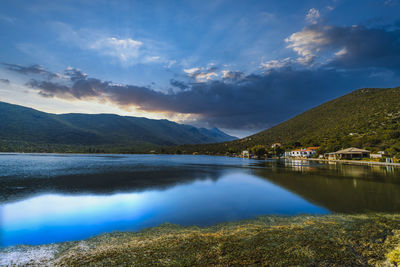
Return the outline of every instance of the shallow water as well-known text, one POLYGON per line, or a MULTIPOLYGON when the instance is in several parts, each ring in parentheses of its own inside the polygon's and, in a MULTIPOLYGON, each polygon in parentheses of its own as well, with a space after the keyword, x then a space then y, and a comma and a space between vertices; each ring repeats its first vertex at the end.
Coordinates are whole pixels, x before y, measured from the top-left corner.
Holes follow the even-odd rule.
POLYGON ((74 155, 52 154, 0 154, 0 238, 1 246, 21 244, 39 244, 84 239, 101 233, 115 231, 136 230, 168 222, 183 225, 195 225, 204 226, 227 221, 251 218, 259 215, 270 214, 292 215, 304 213, 313 214, 324 214, 334 212, 354 213, 373 211, 378 212, 400 212, 400 170, 395 168, 343 165, 301 161, 260 161, 236 158, 205 156, 169 155, 74 155))

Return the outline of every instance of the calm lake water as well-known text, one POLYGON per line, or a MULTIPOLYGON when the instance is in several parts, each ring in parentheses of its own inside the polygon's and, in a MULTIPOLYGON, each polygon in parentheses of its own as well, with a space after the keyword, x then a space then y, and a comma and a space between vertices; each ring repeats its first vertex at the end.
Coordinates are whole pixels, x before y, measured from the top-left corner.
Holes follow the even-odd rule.
POLYGON ((39 244, 83 239, 106 232, 130 230, 134 231, 168 222, 183 225, 195 225, 204 226, 228 221, 251 218, 267 214, 291 215, 300 214, 324 214, 334 212, 348 213, 373 211, 378 212, 400 212, 400 168, 357 166, 300 161, 261 161, 237 158, 201 156, 165 155, 73 155, 51 154, 0 154, 0 246, 22 244, 39 244))

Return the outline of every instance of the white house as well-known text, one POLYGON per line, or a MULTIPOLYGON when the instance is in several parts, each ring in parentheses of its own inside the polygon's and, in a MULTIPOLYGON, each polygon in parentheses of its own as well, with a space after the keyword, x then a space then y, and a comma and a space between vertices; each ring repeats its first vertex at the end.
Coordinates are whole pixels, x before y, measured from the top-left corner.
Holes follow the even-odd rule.
POLYGON ((292 157, 307 157, 307 158, 312 156, 316 154, 316 151, 318 148, 311 147, 309 148, 296 149, 289 152, 289 156, 292 157))
POLYGON ((370 154, 370 158, 382 158, 387 156, 387 155, 385 151, 379 151, 376 153, 372 153, 370 154))

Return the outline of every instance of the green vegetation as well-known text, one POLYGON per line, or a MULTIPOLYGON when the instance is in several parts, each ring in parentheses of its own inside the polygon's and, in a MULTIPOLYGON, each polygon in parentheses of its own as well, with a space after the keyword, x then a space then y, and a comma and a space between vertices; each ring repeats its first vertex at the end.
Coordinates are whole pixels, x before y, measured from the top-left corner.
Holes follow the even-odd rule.
POLYGON ((398 247, 387 254, 387 257, 389 261, 394 263, 398 265, 400 265, 400 244, 398 247))
POLYGON ((182 227, 175 225, 167 224, 136 233, 128 232, 121 232, 101 235, 84 241, 68 242, 54 245, 34 246, 22 246, 1 251, 6 258, 8 253, 22 251, 19 258, 24 259, 24 253, 32 255, 33 250, 40 248, 42 252, 51 249, 55 252, 51 257, 34 259, 29 263, 56 266, 218 266, 238 265, 271 266, 389 266, 399 262, 400 228, 400 215, 378 214, 360 215, 294 216, 265 216, 252 220, 227 223, 204 228, 194 227, 182 227))
POLYGON ((0 102, 0 151, 5 152, 70 152, 99 153, 105 152, 116 153, 134 153, 145 152, 158 147, 188 143, 196 144, 226 141, 236 139, 224 133, 215 128, 210 130, 176 123, 166 120, 157 120, 108 114, 69 114, 55 115, 20 106, 0 102))
POLYGON ((243 139, 225 142, 233 138, 216 129, 208 130, 185 125, 181 125, 165 120, 151 120, 143 118, 125 117, 107 114, 90 115, 84 114, 74 114, 54 115, 0 102, 0 151, 38 152, 131 153, 147 153, 153 149, 160 153, 182 154, 186 153, 213 154, 239 153, 243 150, 254 150, 258 147, 263 147, 271 154, 279 154, 283 150, 271 151, 271 145, 276 142, 282 143, 284 149, 312 146, 320 146, 320 153, 336 151, 342 148, 351 147, 365 148, 374 152, 384 150, 391 156, 400 157, 400 87, 389 89, 361 89, 316 107, 269 129, 243 139), (196 145, 178 145, 191 143, 196 145))
POLYGON ((270 148, 273 143, 278 142, 283 144, 284 148, 294 148, 312 146, 320 146, 320 153, 336 151, 342 148, 353 147, 364 148, 373 151, 385 150, 392 156, 400 157, 400 87, 388 89, 361 89, 318 106, 269 129, 243 139, 225 143, 204 145, 186 146, 180 146, 179 149, 188 153, 196 152, 206 154, 225 154, 228 150, 237 153, 257 145, 262 145, 270 148))

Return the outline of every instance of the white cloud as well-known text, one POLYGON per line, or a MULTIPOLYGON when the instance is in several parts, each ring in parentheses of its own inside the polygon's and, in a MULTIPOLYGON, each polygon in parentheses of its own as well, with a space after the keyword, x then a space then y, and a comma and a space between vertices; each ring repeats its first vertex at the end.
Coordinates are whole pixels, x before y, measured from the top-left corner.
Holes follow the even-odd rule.
POLYGON ((196 67, 188 69, 184 69, 184 72, 190 75, 191 75, 202 70, 202 68, 196 67))
POLYGON ((333 6, 328 6, 326 8, 330 11, 332 11, 336 8, 333 6))
POLYGON ((222 75, 222 79, 229 81, 236 82, 245 78, 246 76, 244 72, 240 71, 227 70, 223 70, 221 71, 222 75))
POLYGON ((344 55, 348 53, 346 52, 348 52, 346 48, 344 48, 342 49, 335 53, 336 54, 334 55, 339 57, 344 55))
POLYGON ((306 21, 307 21, 313 24, 316 24, 319 18, 320 18, 320 14, 319 10, 315 8, 311 8, 306 15, 306 21))
POLYGON ((198 81, 209 80, 213 79, 213 77, 218 77, 218 74, 215 72, 209 72, 207 73, 200 73, 196 76, 196 80, 198 81))
POLYGON ((141 41, 134 40, 130 38, 124 39, 118 39, 114 37, 109 37, 103 38, 97 40, 89 45, 89 49, 96 50, 101 54, 109 56, 118 58, 122 62, 126 63, 139 57, 140 49, 143 44, 141 41))
POLYGON ((146 56, 143 58, 143 62, 146 63, 153 63, 157 62, 161 60, 160 56, 146 56))
POLYGON ((118 39, 113 37, 111 38, 107 38, 107 40, 110 44, 114 46, 118 49, 123 48, 121 49, 126 49, 139 47, 142 46, 143 43, 139 41, 134 40, 129 38, 127 39, 118 39))
POLYGON ((167 66, 174 64, 172 59, 169 59, 166 55, 166 51, 172 48, 168 44, 147 38, 134 38, 130 36, 117 36, 112 33, 103 31, 84 28, 77 30, 68 24, 60 22, 52 22, 50 25, 55 32, 57 32, 59 39, 63 44, 76 46, 83 50, 89 50, 95 52, 99 55, 114 59, 111 63, 119 63, 125 66, 129 66, 137 64, 164 64, 167 66))
MULTIPOLYGON (((300 57, 296 60, 302 64, 308 64, 312 63, 315 57, 317 52, 319 52, 321 46, 328 44, 329 40, 325 36, 323 31, 311 29, 307 28, 299 32, 294 33, 284 40, 288 43, 288 48, 292 48, 300 57)), ((325 26, 325 28, 329 28, 329 26, 325 26)))
MULTIPOLYGON (((215 77, 217 77, 219 76, 217 72, 215 70, 217 69, 213 67, 209 68, 205 68, 195 67, 194 68, 186 69, 183 70, 188 76, 194 79, 198 82, 205 82, 211 80, 215 77)), ((211 66, 215 64, 209 64, 211 66)))
POLYGON ((261 66, 262 67, 266 69, 275 69, 284 67, 290 63, 292 62, 291 58, 284 58, 286 59, 278 60, 272 60, 264 62, 260 64, 261 66))
POLYGON ((177 63, 177 60, 167 60, 166 63, 165 67, 169 69, 170 68, 177 63))

